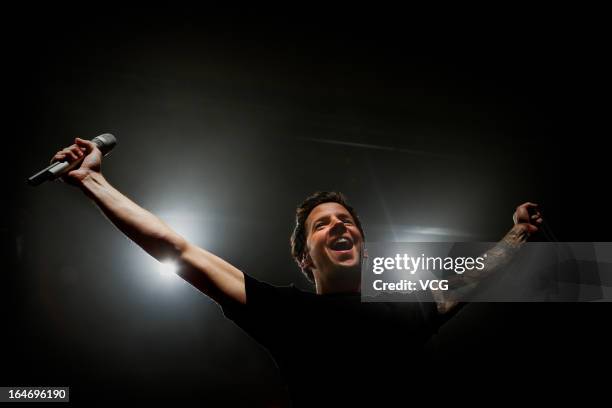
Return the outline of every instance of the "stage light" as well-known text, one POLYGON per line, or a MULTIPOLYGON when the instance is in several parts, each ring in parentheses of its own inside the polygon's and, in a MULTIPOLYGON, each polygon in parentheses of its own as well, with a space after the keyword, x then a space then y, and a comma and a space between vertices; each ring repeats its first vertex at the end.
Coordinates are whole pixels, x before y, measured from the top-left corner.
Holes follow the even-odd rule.
POLYGON ((161 276, 164 277, 169 277, 176 274, 177 270, 177 266, 175 262, 169 261, 159 262, 159 271, 161 276))

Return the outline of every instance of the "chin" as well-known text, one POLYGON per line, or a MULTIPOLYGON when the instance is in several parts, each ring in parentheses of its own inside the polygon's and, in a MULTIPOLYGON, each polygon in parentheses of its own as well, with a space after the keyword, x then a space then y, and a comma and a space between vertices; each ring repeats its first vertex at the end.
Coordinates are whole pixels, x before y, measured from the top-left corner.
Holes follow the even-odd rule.
POLYGON ((339 269, 346 270, 361 269, 361 265, 359 261, 359 258, 355 258, 353 259, 341 261, 336 263, 336 265, 339 269))

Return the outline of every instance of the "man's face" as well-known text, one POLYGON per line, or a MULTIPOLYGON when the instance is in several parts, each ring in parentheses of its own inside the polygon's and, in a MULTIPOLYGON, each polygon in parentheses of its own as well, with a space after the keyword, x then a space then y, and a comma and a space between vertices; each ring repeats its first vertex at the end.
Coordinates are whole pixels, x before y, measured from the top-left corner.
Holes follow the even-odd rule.
POLYGON ((360 271, 360 256, 363 238, 353 218, 346 208, 340 204, 333 202, 319 204, 311 212, 305 221, 307 250, 310 257, 310 266, 320 274, 323 279, 338 278, 343 276, 332 276, 347 269, 360 271))

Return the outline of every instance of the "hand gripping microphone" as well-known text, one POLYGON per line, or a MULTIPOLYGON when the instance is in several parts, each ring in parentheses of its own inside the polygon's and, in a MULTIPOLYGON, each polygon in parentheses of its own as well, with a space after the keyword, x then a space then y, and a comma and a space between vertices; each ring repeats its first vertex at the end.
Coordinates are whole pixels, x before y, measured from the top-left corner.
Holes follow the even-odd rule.
MULTIPOLYGON (((49 166, 30 177, 27 181, 29 185, 36 186, 46 181, 55 179, 68 172, 81 163, 84 157, 71 163, 65 161, 61 161, 53 163, 49 166)), ((117 142, 114 135, 106 133, 93 138, 91 141, 96 144, 103 156, 106 156, 115 146, 117 142)))

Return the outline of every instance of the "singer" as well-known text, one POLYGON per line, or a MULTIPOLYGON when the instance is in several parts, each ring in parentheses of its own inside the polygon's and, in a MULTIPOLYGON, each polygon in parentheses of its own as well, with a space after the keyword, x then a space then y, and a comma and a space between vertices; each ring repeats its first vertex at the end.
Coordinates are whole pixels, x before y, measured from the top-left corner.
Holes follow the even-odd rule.
MULTIPOLYGON (((297 207, 295 227, 290 239, 292 255, 301 270, 315 286, 316 293, 304 292, 293 286, 277 287, 257 280, 215 255, 189 242, 153 214, 139 206, 117 190, 103 177, 101 170, 102 153, 94 142, 76 138, 75 144, 56 153, 51 161, 81 162, 75 168, 63 175, 61 180, 78 188, 94 202, 116 227, 158 261, 174 260, 178 266, 178 275, 219 304, 224 314, 266 348, 277 363, 294 406, 318 407, 322 405, 360 403, 373 399, 379 404, 396 394, 399 386, 417 391, 427 377, 422 349, 425 343, 458 307, 458 303, 445 297, 443 291, 419 292, 421 302, 383 303, 361 303, 360 298, 360 276, 364 251, 365 234, 358 216, 342 194, 333 192, 316 192, 297 207)), ((488 253, 488 261, 480 276, 484 278, 502 267, 539 228, 542 218, 536 204, 526 203, 517 207, 513 216, 514 224, 495 249, 488 253)))

